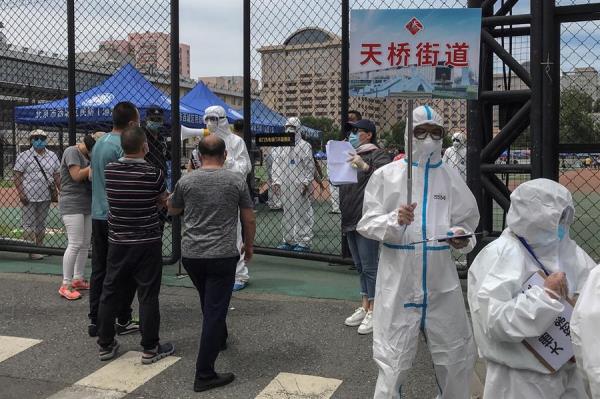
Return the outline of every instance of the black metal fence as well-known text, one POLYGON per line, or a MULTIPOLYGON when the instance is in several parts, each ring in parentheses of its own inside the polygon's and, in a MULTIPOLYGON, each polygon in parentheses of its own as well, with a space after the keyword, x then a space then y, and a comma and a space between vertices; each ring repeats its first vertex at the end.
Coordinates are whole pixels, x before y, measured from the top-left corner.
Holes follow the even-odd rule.
MULTIPOLYGON (((158 134, 158 140, 166 143, 174 136, 173 168, 161 165, 172 181, 179 177, 179 134, 171 135, 171 131, 178 132, 179 71, 171 65, 179 65, 177 1, 151 0, 143 2, 110 2, 59 0, 4 1, 0 13, 0 137, 1 141, 0 200, 0 248, 46 253, 59 253, 67 246, 67 233, 62 220, 63 214, 77 211, 64 209, 51 200, 48 186, 66 184, 69 166, 61 161, 65 150, 81 141, 82 136, 99 131, 111 131, 112 108, 118 101, 131 100, 139 108, 141 123, 145 127, 147 110, 155 105, 164 112, 164 123, 158 134)), ((178 232, 167 223, 163 243, 163 254, 169 261, 176 261, 179 249, 178 232)), ((81 194, 90 198, 90 181, 78 184, 86 188, 81 194)), ((86 166, 82 148, 78 152, 82 168, 86 166)))
MULTIPOLYGON (((61 158, 63 151, 87 133, 111 128, 102 105, 121 93, 136 99, 144 124, 148 102, 155 101, 156 88, 170 99, 170 105, 163 104, 166 122, 163 132, 171 140, 172 182, 179 176, 180 138, 178 131, 179 84, 183 82, 191 87, 194 83, 181 77, 176 0, 116 3, 64 0, 8 0, 0 11, 0 130, 1 136, 0 233, 2 248, 18 249, 30 242, 23 228, 23 207, 13 176, 18 155, 30 150, 30 132, 41 127, 48 135, 48 149, 61 158), (75 109, 75 95, 97 86, 129 64, 135 68, 130 80, 141 77, 152 85, 128 92, 97 93, 75 109), (15 107, 40 104, 69 97, 69 102, 23 114, 15 107)), ((348 97, 348 73, 344 55, 350 9, 467 7, 467 0, 340 0, 313 0, 301 3, 289 1, 246 0, 246 93, 248 120, 260 119, 282 125, 282 118, 300 117, 305 151, 262 147, 255 168, 258 228, 256 244, 267 253, 336 260, 345 254, 336 189, 328 183, 326 163, 322 158, 326 141, 346 135, 347 112, 354 109, 377 124, 379 144, 393 156, 402 151, 407 101, 399 98, 348 97), (254 107, 259 99, 264 107, 254 107)), ((573 192, 579 217, 570 233, 593 257, 600 258, 596 241, 600 206, 598 194, 600 87, 598 76, 598 20, 580 21, 571 10, 562 9, 560 32, 560 156, 559 163, 560 181, 573 192)), ((496 42, 529 71, 531 60, 530 30, 518 25, 497 26, 494 31, 513 29, 515 34, 498 36, 496 42)), ((465 101, 419 99, 415 105, 427 102, 439 110, 450 133, 466 132, 468 136, 482 134, 467 130, 467 106, 465 101)), ((56 204, 50 204, 40 249, 57 252, 67 244, 65 232, 56 204)), ((491 83, 494 91, 525 91, 527 85, 499 58, 493 55, 491 83)), ((500 155, 496 164, 530 165, 532 144, 528 129, 500 155)), ((498 132, 519 108, 512 104, 493 105, 493 131, 498 132)), ((179 227, 166 226, 163 252, 166 257, 176 261, 179 244, 179 227)), ((496 14, 512 8, 512 12, 529 13, 529 1, 490 1, 496 14)), ((530 178, 529 173, 510 170, 496 175, 510 190, 530 178)), ((493 230, 504 228, 505 211, 494 201, 493 230)), ((269 128, 253 122, 247 131, 256 134, 268 132, 269 128)), ((462 173, 464 165, 463 150, 451 160, 462 173)), ((38 175, 35 190, 45 192, 47 187, 38 175)), ((559 0, 557 7, 581 3, 559 0)))

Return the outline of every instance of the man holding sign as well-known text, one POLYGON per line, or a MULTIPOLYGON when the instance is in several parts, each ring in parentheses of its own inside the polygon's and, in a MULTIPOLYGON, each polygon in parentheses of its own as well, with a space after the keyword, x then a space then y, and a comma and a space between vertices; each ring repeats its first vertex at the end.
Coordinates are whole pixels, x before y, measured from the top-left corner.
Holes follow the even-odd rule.
POLYGON ((414 243, 439 235, 472 233, 478 224, 479 214, 475 198, 457 172, 441 162, 442 140, 445 134, 442 117, 428 105, 418 107, 413 111, 414 143, 412 150, 412 196, 415 202, 407 205, 409 163, 404 160, 388 164, 374 171, 365 189, 362 220, 357 225, 357 232, 365 237, 382 243, 375 292, 375 305, 373 313, 374 359, 380 369, 374 399, 400 399, 402 387, 417 351, 419 332, 423 332, 432 356, 441 399, 469 399, 470 380, 474 364, 475 350, 470 326, 465 309, 463 296, 450 246, 468 254, 475 245, 474 237, 451 239, 446 243, 414 243))
POLYGON ((574 363, 570 361, 572 354, 570 323, 573 299, 579 293, 595 263, 569 236, 569 228, 574 218, 574 207, 570 192, 560 184, 546 179, 537 179, 519 185, 511 195, 511 205, 507 215, 507 227, 500 237, 481 251, 470 268, 468 279, 468 298, 476 340, 480 353, 487 361, 487 373, 483 399, 511 399, 515 398, 546 399, 588 398, 581 375, 574 363))

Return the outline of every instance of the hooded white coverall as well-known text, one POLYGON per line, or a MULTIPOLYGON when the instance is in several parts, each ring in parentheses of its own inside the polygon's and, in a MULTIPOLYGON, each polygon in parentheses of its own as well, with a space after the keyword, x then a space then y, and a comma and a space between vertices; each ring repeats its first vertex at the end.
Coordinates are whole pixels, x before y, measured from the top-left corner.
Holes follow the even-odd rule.
POLYGON ((541 266, 518 237, 524 239, 548 274, 560 271, 565 272, 570 296, 580 292, 591 270, 596 264, 568 235, 568 227, 573 221, 574 209, 571 194, 565 187, 553 181, 545 179, 537 179, 522 184, 511 194, 511 205, 507 215, 507 227, 499 238, 484 248, 477 256, 470 268, 468 278, 468 298, 476 342, 481 356, 487 360, 487 374, 485 384, 484 399, 587 399, 582 378, 575 364, 569 362, 552 375, 521 342, 526 338, 541 336, 564 309, 563 303, 549 296, 541 287, 535 286, 522 293, 522 286, 532 274, 540 270, 541 266), (561 241, 558 233, 561 223, 567 233, 561 241))
POLYGON ((283 208, 283 241, 288 244, 309 247, 313 236, 313 210, 310 199, 312 182, 315 169, 311 145, 301 137, 301 124, 298 118, 288 118, 286 125, 295 127, 295 146, 274 147, 272 153, 273 157, 272 174, 274 185, 279 185, 281 189, 281 201, 283 208), (306 191, 304 195, 301 194, 306 186, 306 191))
MULTIPOLYGON (((244 140, 231 132, 224 108, 220 106, 210 106, 205 109, 204 120, 208 130, 225 141, 227 156, 223 167, 239 174, 242 178, 246 179, 247 175, 251 172, 251 162, 244 140), (216 117, 220 119, 215 123, 207 121, 207 117, 216 117)), ((247 282, 249 278, 248 270, 242 255, 237 265, 235 279, 236 283, 243 283, 247 282)), ((243 244, 241 222, 238 220, 237 237, 237 247, 240 252, 243 244)), ((203 136, 203 130, 185 128, 188 135, 190 135, 197 130, 197 136, 203 136)), ((199 159, 196 149, 194 151, 194 158, 199 159)))
POLYGON ((593 399, 600 399, 600 341, 598 335, 600 328, 600 267, 595 267, 590 273, 588 279, 583 288, 577 301, 571 320, 570 328, 572 341, 575 354, 579 368, 583 374, 587 376, 591 393, 593 399))
POLYGON ((467 160, 466 135, 459 132, 455 132, 452 137, 453 141, 453 146, 446 149, 443 156, 443 162, 457 170, 462 178, 466 181, 466 162, 467 160))
MULTIPOLYGON (((440 235, 459 228, 472 233, 478 225, 479 215, 475 198, 456 171, 441 162, 442 140, 427 139, 413 141, 413 202, 417 203, 414 222, 406 227, 398 224, 398 208, 407 202, 407 160, 389 163, 374 172, 365 190, 362 218, 356 230, 365 237, 382 242, 375 294, 373 345, 374 359, 379 369, 374 399, 400 399, 401 387, 416 355, 419 332, 424 332, 433 360, 440 399, 469 399, 470 381, 475 359, 475 348, 455 264, 448 245, 435 243, 412 245, 409 243, 440 235)), ((443 127, 440 115, 428 106, 419 106, 413 112, 414 127, 427 123, 443 127)), ((475 247, 475 239, 471 238, 468 245, 460 251, 467 254, 475 247)))

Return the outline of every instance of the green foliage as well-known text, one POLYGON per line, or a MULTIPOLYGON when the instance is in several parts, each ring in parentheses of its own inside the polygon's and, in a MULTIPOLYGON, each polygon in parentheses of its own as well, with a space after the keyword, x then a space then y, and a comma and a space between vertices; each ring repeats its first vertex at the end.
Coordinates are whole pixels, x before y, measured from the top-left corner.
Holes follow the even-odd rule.
POLYGON ((600 138, 600 128, 591 114, 594 110, 594 102, 592 97, 584 92, 572 89, 568 89, 561 93, 561 102, 559 123, 560 139, 561 143, 597 143, 600 138))
POLYGON ((320 117, 306 116, 300 118, 302 125, 318 130, 323 132, 323 146, 330 140, 339 140, 340 136, 340 132, 339 127, 334 120, 326 117, 320 117))
POLYGON ((382 133, 378 134, 378 141, 380 146, 384 148, 391 148, 404 149, 404 138, 406 123, 405 119, 401 119, 393 125, 391 129, 382 133))

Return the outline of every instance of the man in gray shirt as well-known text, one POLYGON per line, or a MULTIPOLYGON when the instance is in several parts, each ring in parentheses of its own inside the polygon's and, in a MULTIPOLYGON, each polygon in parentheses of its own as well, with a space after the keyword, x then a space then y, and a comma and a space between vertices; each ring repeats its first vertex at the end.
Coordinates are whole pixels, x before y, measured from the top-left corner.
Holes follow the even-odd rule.
POLYGON ((226 349, 227 332, 226 318, 235 278, 236 266, 241 254, 236 247, 237 235, 238 211, 243 225, 244 235, 242 254, 248 263, 253 255, 253 245, 256 227, 253 205, 246 182, 239 174, 223 168, 227 155, 225 142, 216 135, 211 134, 203 139, 198 146, 202 166, 181 178, 177 184, 168 202, 169 215, 183 214, 182 241, 182 263, 199 293, 203 316, 202 334, 196 367, 194 390, 200 392, 228 384, 235 379, 232 373, 215 373, 214 364, 220 349, 226 349))

